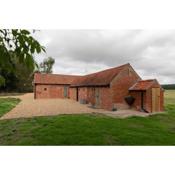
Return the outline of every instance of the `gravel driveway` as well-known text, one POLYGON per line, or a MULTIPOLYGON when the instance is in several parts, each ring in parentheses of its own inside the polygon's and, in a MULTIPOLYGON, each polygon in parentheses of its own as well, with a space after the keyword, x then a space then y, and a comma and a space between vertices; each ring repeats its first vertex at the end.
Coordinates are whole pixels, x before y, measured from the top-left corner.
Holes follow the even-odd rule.
POLYGON ((33 93, 29 93, 19 96, 15 96, 15 98, 20 98, 21 102, 14 108, 9 112, 0 118, 2 119, 21 118, 39 116, 55 115, 60 114, 71 114, 90 113, 101 113, 115 117, 117 116, 124 117, 135 115, 144 116, 148 115, 148 114, 137 111, 131 110, 124 110, 112 112, 113 111, 108 111, 101 109, 94 109, 87 106, 89 105, 83 105, 76 101, 68 99, 38 99, 34 100, 34 96, 33 93))

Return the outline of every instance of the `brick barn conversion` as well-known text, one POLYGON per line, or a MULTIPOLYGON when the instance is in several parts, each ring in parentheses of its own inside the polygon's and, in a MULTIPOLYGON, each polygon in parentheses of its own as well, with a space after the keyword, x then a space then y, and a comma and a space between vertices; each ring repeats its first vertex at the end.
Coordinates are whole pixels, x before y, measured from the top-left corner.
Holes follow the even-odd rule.
POLYGON ((160 85, 156 79, 148 80, 142 80, 138 74, 135 71, 130 64, 126 64, 121 66, 109 69, 95 73, 82 76, 67 75, 55 74, 49 74, 35 73, 34 80, 34 98, 38 99, 43 98, 69 98, 73 100, 79 101, 81 103, 86 103, 90 104, 93 108, 102 108, 108 110, 116 110, 121 109, 134 108, 141 111, 150 112, 156 112, 163 111, 163 99, 163 90, 160 85), (127 98, 131 99, 132 103, 128 103, 127 98))

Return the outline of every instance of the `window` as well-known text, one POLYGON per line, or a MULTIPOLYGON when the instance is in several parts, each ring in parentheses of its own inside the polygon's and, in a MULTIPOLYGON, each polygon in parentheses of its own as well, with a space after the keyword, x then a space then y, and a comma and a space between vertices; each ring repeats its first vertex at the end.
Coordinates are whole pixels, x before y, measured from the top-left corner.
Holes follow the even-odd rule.
POLYGON ((44 91, 48 90, 46 89, 48 88, 44 88, 44 91))

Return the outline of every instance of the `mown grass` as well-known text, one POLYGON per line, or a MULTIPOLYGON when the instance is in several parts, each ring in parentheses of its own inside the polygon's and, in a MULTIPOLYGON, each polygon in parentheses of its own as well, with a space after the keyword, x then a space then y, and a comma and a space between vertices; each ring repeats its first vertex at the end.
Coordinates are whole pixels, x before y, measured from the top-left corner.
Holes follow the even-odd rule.
POLYGON ((0 117, 9 111, 17 105, 20 101, 20 99, 16 98, 0 98, 0 117))
POLYGON ((175 145, 175 105, 172 99, 171 101, 166 97, 166 113, 157 114, 146 118, 140 117, 132 117, 124 119, 118 119, 109 117, 102 115, 78 114, 80 115, 66 115, 42 117, 37 117, 29 119, 0 120, 0 145, 175 145))
POLYGON ((7 93, 9 92, 1 92, 0 95, 0 97, 11 96, 17 96, 25 94, 25 93, 11 92, 7 93))
POLYGON ((175 104, 175 90, 166 90, 164 96, 165 94, 165 104, 175 104))

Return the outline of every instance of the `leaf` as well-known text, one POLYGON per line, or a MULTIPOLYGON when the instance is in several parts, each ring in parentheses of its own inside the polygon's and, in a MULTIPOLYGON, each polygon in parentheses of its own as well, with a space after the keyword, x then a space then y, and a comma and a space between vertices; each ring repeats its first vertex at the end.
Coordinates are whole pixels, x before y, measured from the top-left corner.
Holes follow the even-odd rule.
POLYGON ((12 29, 12 33, 15 37, 17 34, 17 29, 12 29))
POLYGON ((26 56, 25 62, 28 68, 29 67, 30 69, 34 69, 34 60, 32 56, 28 54, 26 56))
POLYGON ((29 35, 31 33, 27 30, 21 30, 21 33, 25 35, 29 35))
POLYGON ((32 54, 35 52, 35 47, 32 43, 31 46, 30 50, 32 54))
POLYGON ((41 47, 42 51, 46 52, 45 47, 41 46, 43 47, 41 47))
POLYGON ((37 43, 36 48, 37 53, 40 53, 41 51, 41 49, 40 44, 39 46, 37 43))
POLYGON ((0 87, 3 86, 5 86, 5 79, 1 74, 0 76, 0 87))

